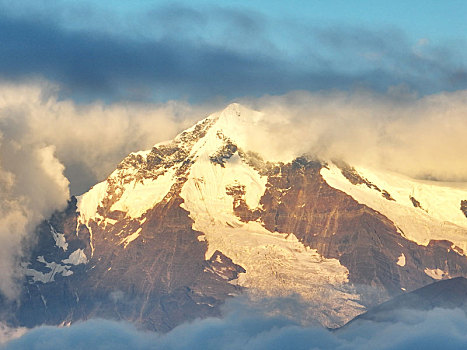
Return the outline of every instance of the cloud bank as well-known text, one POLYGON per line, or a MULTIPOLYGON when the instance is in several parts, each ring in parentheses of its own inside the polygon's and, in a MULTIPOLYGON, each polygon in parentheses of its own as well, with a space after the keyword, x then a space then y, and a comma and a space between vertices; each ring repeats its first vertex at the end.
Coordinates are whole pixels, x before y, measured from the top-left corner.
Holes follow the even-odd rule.
MULTIPOLYGON (((65 175, 71 182, 71 194, 80 194, 99 181, 103 180, 129 152, 150 148, 155 143, 173 138, 182 129, 190 126, 196 121, 205 117, 209 109, 205 106, 197 106, 182 102, 171 101, 158 104, 132 103, 116 103, 109 105, 97 102, 89 104, 77 104, 70 100, 58 100, 58 86, 42 81, 19 84, 12 84, 4 82, 0 84, 0 130, 21 145, 25 143, 46 146, 54 145, 56 154, 65 167, 65 175)), ((16 159, 12 159, 11 162, 23 163, 16 159)))
POLYGON ((128 100, 165 101, 172 99, 188 98, 192 101, 205 101, 217 96, 232 98, 270 94, 283 94, 292 90, 304 90, 315 91, 331 89, 348 90, 361 86, 381 92, 404 83, 423 94, 467 88, 467 70, 462 42, 431 43, 427 38, 411 39, 402 30, 391 27, 372 27, 329 24, 320 26, 294 19, 275 19, 263 13, 220 7, 195 7, 179 4, 155 6, 139 11, 129 11, 124 17, 113 9, 81 4, 71 5, 44 2, 24 7, 3 1, 0 5, 0 77, 14 81, 40 77, 61 85, 60 95, 79 101, 102 99, 108 101, 128 100))
POLYGON ((350 92, 323 92, 319 93, 295 92, 280 96, 268 96, 257 99, 244 100, 244 103, 264 112, 267 118, 264 130, 251 138, 251 147, 273 157, 286 159, 292 155, 310 154, 326 160, 333 159, 342 159, 353 165, 364 165, 402 173, 412 177, 445 181, 467 181, 467 118, 467 90, 419 97, 404 88, 392 89, 390 94, 380 94, 365 90, 350 92))
MULTIPOLYGON (((339 91, 310 92, 298 91, 278 96, 268 95, 258 98, 243 98, 236 101, 265 114, 261 127, 253 130, 249 138, 250 147, 270 159, 286 160, 306 153, 325 159, 340 158, 352 164, 372 166, 403 173, 413 177, 451 181, 467 181, 467 140, 464 136, 467 132, 467 90, 419 97, 404 85, 383 94, 364 89, 358 89, 351 92, 339 91)), ((196 104, 180 101, 170 101, 166 103, 104 103, 78 104, 70 100, 59 99, 58 86, 44 81, 20 84, 0 83, 0 131, 15 142, 54 147, 56 156, 65 167, 65 175, 71 183, 71 194, 79 194, 107 176, 126 155, 133 151, 149 149, 155 143, 173 138, 176 134, 215 111, 224 108, 227 104, 223 99, 215 103, 196 104)))
POLYGON ((426 311, 402 310, 399 315, 399 321, 392 323, 379 323, 367 321, 353 324, 348 328, 335 332, 317 327, 304 327, 286 319, 270 317, 250 311, 246 306, 236 305, 224 318, 212 318, 201 320, 179 326, 167 334, 161 334, 139 331, 129 324, 100 320, 92 320, 75 324, 70 327, 61 328, 44 326, 31 330, 21 337, 6 344, 5 350, 25 349, 38 350, 71 349, 161 349, 179 350, 214 349, 231 350, 235 349, 256 350, 266 349, 295 350, 307 349, 326 350, 361 350, 365 349, 398 350, 419 348, 428 349, 459 349, 467 347, 467 337, 465 333, 467 322, 466 314, 460 309, 451 310, 437 309, 426 311))

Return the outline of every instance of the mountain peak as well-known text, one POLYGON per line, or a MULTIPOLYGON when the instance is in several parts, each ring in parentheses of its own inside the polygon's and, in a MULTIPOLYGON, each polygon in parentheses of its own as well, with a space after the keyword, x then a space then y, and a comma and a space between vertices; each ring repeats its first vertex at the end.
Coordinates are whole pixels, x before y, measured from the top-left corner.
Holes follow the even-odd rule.
MULTIPOLYGON (((284 162, 277 162, 270 157, 274 134, 268 132, 276 116, 258 112, 234 103, 200 121, 170 141, 127 156, 108 178, 77 199, 76 205, 42 225, 42 239, 27 265, 25 291, 18 313, 31 327, 46 321, 56 323, 93 315, 142 322, 159 330, 172 328, 186 320, 218 314, 220 305, 231 296, 246 291, 256 298, 298 296, 303 301, 304 321, 316 320, 329 327, 336 327, 371 306, 406 290, 412 290, 432 281, 450 276, 466 275, 467 267, 464 227, 448 223, 455 210, 464 219, 460 204, 467 198, 467 192, 456 192, 446 189, 376 173, 369 170, 291 158, 284 162), (411 199, 416 197, 420 205, 416 207, 411 199)), ((437 284, 425 291, 428 301, 455 289, 461 291, 459 297, 465 299, 465 280, 453 280, 448 284, 437 284)), ((284 309, 284 316, 296 309, 284 309)), ((455 292, 449 302, 458 300, 455 292)))
POLYGON ((234 114, 238 115, 237 116, 241 114, 241 109, 245 109, 245 107, 240 104, 235 102, 228 105, 222 110, 222 113, 234 114))
POLYGON ((242 105, 238 103, 231 103, 222 110, 213 114, 212 117, 220 122, 240 124, 255 124, 262 118, 262 113, 251 109, 242 105))

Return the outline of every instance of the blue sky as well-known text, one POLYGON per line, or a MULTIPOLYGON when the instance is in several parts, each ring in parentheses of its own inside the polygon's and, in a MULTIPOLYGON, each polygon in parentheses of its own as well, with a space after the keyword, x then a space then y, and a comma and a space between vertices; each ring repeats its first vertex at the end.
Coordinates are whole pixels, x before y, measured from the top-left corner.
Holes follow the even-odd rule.
POLYGON ((107 101, 129 100, 158 101, 181 99, 197 102, 221 98, 229 100, 241 97, 286 93, 293 90, 311 91, 367 89, 385 93, 397 87, 422 95, 467 89, 467 25, 467 1, 343 1, 241 1, 217 2, 205 0, 169 2, 141 0, 137 1, 67 1, 0 1, 0 78, 14 81, 41 77, 59 84, 62 96, 80 101, 102 100, 107 101))

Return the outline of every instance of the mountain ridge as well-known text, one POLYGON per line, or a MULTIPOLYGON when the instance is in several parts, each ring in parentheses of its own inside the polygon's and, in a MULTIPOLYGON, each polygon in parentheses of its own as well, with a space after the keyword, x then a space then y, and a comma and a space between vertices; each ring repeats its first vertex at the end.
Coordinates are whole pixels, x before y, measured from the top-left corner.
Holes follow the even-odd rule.
MULTIPOLYGON (((252 298, 298 296, 304 304, 304 323, 316 320, 329 327, 338 327, 370 307, 399 294, 416 289, 437 279, 467 275, 467 260, 461 247, 449 240, 433 239, 420 243, 413 239, 416 235, 409 230, 426 230, 418 217, 434 216, 406 201, 406 189, 399 190, 385 179, 346 165, 302 157, 285 162, 267 161, 252 149, 249 140, 267 116, 233 103, 222 111, 209 116, 169 141, 157 144, 149 150, 130 153, 109 177, 76 200, 72 199, 64 212, 57 213, 38 228, 39 242, 24 265, 26 275, 19 305, 9 305, 13 324, 32 326, 43 323, 60 324, 95 317, 129 320, 145 328, 166 331, 183 322, 194 318, 219 315, 221 306, 227 298, 246 293, 252 298), (416 223, 407 229, 397 221, 401 218, 386 210, 387 204, 402 208, 416 223)), ((425 197, 415 194, 424 208, 431 208, 425 197)), ((461 235, 464 228, 455 225, 461 235)))
POLYGON ((462 309, 467 315, 467 280, 464 276, 438 281, 410 292, 396 297, 374 307, 353 319, 344 326, 337 330, 340 331, 346 330, 351 327, 360 322, 370 321, 375 322, 397 322, 401 320, 400 314, 403 312, 410 312, 410 310, 425 311, 429 311, 436 308, 451 309, 462 309))

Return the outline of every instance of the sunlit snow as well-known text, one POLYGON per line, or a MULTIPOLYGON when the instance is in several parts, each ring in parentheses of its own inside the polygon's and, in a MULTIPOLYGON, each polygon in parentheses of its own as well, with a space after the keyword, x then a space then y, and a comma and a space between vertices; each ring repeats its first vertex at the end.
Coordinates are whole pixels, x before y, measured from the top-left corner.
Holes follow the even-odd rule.
POLYGON ((398 265, 402 267, 404 267, 406 264, 406 258, 404 254, 403 253, 398 257, 397 264, 398 265))
POLYGON ((386 190, 395 201, 388 200, 383 197, 380 192, 363 184, 354 185, 345 177, 337 166, 331 164, 326 168, 321 169, 321 174, 329 185, 348 194, 361 203, 369 206, 389 218, 400 230, 405 237, 422 245, 427 245, 430 240, 449 240, 467 252, 467 219, 460 209, 460 201, 467 198, 467 190, 448 186, 431 181, 424 181, 411 179, 402 175, 356 167, 358 174, 382 190, 386 190), (410 198, 415 198, 420 204, 421 208, 414 206, 410 198))
POLYGON ((306 300, 313 301, 318 310, 333 310, 326 315, 322 314, 317 316, 324 323, 333 324, 328 319, 350 318, 358 313, 362 308, 358 303, 349 300, 358 300, 358 296, 338 288, 348 281, 348 270, 335 259, 326 259, 318 254, 316 250, 306 247, 291 233, 286 234, 268 231, 258 222, 243 223, 233 212, 233 198, 226 193, 226 187, 236 183, 245 186, 245 202, 252 209, 256 208, 264 192, 267 179, 235 155, 225 162, 224 167, 210 161, 209 156, 222 147, 223 141, 218 135, 227 135, 237 144, 242 144, 243 140, 237 142, 236 135, 244 135, 242 128, 254 129, 254 120, 244 121, 243 117, 236 121, 241 113, 235 105, 220 114, 218 122, 209 130, 207 134, 193 149, 197 161, 192 165, 189 177, 182 190, 181 195, 185 202, 183 206, 194 220, 194 228, 204 233, 208 243, 207 260, 217 249, 228 256, 236 263, 245 268, 247 272, 240 275, 237 283, 264 296, 285 296, 297 293, 306 300), (231 130, 229 126, 235 126, 235 130, 231 130))

